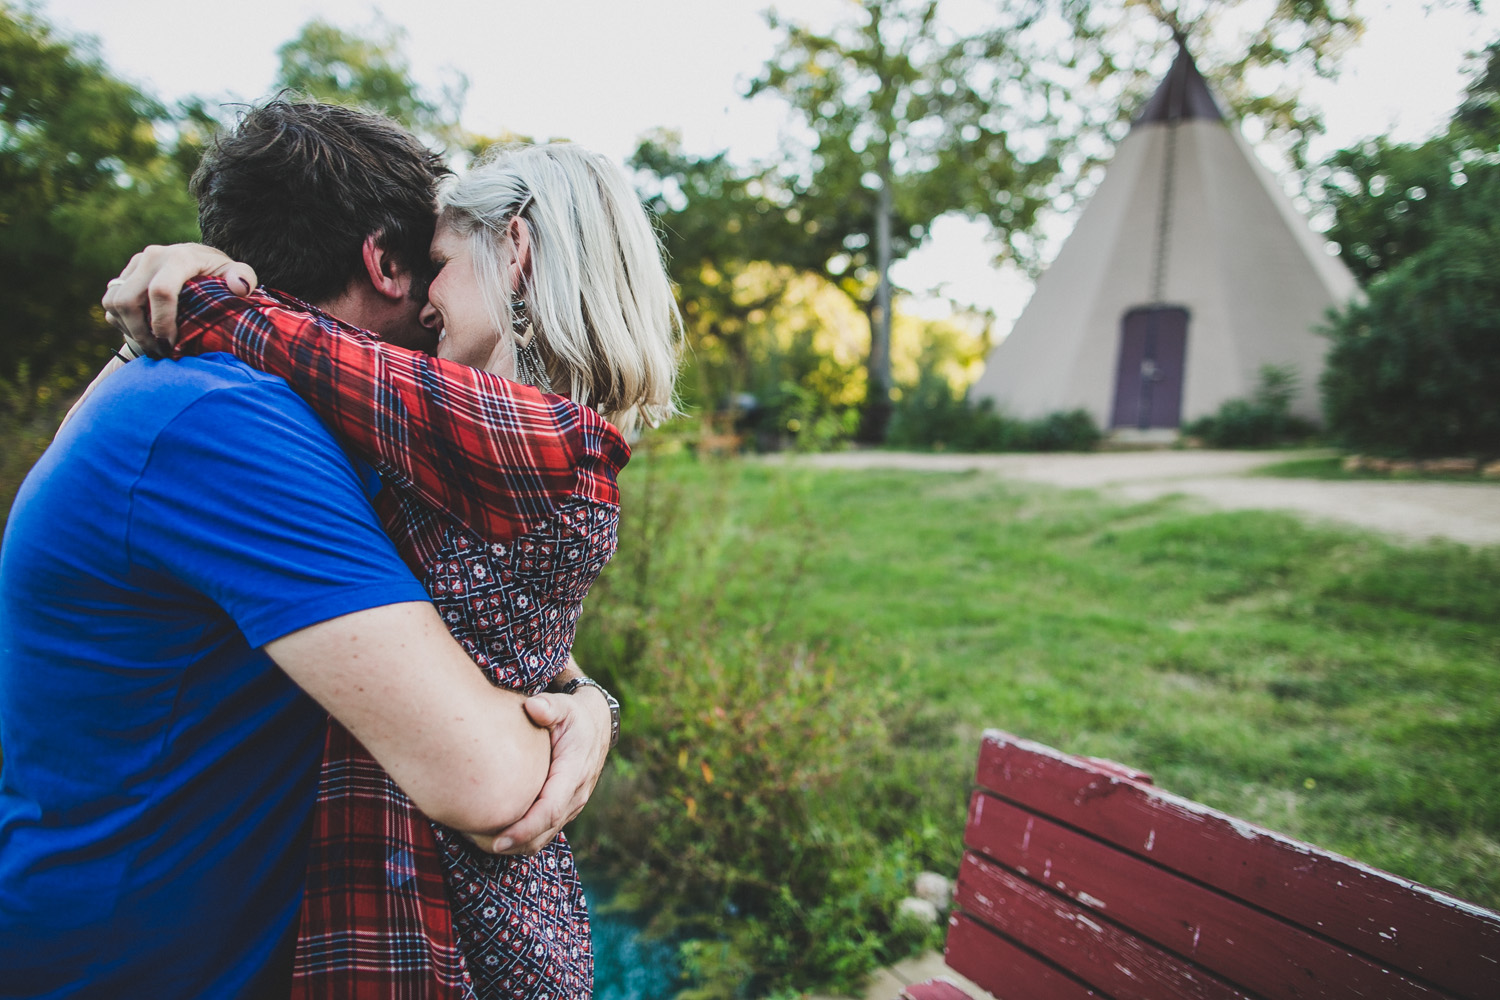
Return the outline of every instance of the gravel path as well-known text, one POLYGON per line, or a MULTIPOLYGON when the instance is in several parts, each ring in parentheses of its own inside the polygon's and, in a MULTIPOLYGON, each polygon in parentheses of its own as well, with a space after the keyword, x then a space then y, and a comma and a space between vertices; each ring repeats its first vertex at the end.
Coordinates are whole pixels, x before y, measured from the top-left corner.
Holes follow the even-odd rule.
POLYGON ((1079 454, 1019 454, 973 455, 859 451, 797 457, 789 460, 829 468, 893 468, 945 472, 980 470, 1008 478, 1069 488, 1094 488, 1136 501, 1180 493, 1219 508, 1289 510, 1313 519, 1334 520, 1415 541, 1442 538, 1472 545, 1500 545, 1500 484, 1472 483, 1349 481, 1256 477, 1245 475, 1256 467, 1327 453, 1241 452, 1186 450, 1079 454))

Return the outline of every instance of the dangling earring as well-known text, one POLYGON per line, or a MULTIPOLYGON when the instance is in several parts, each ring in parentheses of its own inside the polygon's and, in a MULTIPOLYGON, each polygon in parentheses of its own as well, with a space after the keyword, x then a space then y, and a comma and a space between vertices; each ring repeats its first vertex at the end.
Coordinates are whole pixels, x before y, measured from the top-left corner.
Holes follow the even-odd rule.
POLYGON ((536 346, 536 332, 529 318, 525 301, 517 297, 511 304, 513 314, 511 324, 515 342, 515 380, 519 383, 535 387, 548 394, 554 392, 549 375, 536 346))

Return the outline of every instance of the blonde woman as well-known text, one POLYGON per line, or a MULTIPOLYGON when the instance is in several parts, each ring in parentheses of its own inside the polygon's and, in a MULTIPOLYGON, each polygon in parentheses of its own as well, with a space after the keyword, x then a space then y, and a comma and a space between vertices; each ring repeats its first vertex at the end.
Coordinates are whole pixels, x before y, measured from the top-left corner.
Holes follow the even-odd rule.
MULTIPOLYGON (((562 143, 499 150, 445 189, 432 248, 434 275, 422 321, 439 332, 435 357, 394 347, 271 288, 240 298, 218 279, 195 279, 181 293, 176 342, 145 345, 178 356, 224 350, 287 381, 355 452, 376 466, 385 488, 375 505, 403 557, 423 582, 451 631, 494 684, 531 694, 544 690, 567 664, 582 600, 616 545, 619 509, 616 476, 630 455, 623 433, 671 415, 681 325, 655 233, 621 169, 598 155, 562 143)), ((568 845, 561 835, 533 855, 495 854, 424 818, 356 741, 333 722, 323 766, 294 973, 296 996, 476 996, 484 998, 588 998, 592 992, 592 959, 584 899, 568 845)), ((132 312, 155 273, 242 271, 199 247, 170 248, 105 299, 113 313, 132 312)))

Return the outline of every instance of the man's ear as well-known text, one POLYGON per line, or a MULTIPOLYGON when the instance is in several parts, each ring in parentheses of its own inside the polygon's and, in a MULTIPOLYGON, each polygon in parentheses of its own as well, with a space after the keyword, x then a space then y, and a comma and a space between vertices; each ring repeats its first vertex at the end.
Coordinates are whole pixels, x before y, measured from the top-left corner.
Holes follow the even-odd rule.
POLYGON ((366 237, 362 245, 362 257, 367 278, 375 291, 383 297, 395 302, 405 300, 411 290, 413 276, 411 271, 400 263, 392 253, 379 245, 382 233, 375 233, 366 237))

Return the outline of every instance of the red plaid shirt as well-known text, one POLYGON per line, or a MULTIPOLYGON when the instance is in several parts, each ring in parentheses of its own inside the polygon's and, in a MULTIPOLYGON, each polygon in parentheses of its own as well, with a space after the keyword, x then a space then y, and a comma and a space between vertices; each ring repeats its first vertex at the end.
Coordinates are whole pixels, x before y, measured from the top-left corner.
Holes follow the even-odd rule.
MULTIPOLYGON (((179 355, 226 351, 262 370, 281 376, 355 452, 373 463, 386 486, 376 504, 402 555, 433 592, 453 632, 495 683, 532 693, 565 663, 581 597, 613 549, 618 507, 617 474, 630 455, 618 432, 593 410, 472 368, 385 345, 293 298, 262 289, 248 299, 231 296, 222 281, 206 279, 191 283, 181 298, 179 355), (541 581, 505 603, 482 585, 515 572, 541 571, 541 581), (511 560, 489 570, 467 558, 473 553, 511 560), (553 572, 552 563, 566 556, 577 564, 553 572)), ((353 737, 331 721, 319 791, 294 974, 296 997, 423 998, 475 996, 587 997, 593 977, 582 896, 562 837, 536 858, 513 861, 534 866, 530 874, 501 870, 513 860, 479 859, 421 815, 353 737), (468 966, 466 950, 496 965, 495 953, 526 948, 527 921, 563 921, 544 933, 568 945, 500 981, 468 966), (553 895, 510 900, 511 885, 537 882, 537 875, 563 880, 553 895), (497 901, 512 929, 494 930, 497 901)))

